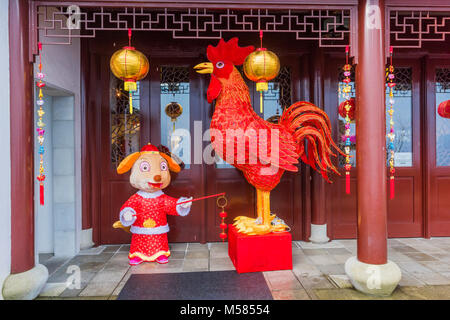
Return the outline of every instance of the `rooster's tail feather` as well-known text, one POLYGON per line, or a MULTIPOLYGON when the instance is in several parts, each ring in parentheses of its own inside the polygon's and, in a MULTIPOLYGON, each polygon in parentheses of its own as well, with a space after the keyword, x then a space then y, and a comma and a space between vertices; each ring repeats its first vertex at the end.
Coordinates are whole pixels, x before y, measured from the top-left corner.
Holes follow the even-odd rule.
POLYGON ((295 103, 285 110, 279 121, 280 124, 288 128, 293 134, 299 146, 301 160, 316 170, 320 172, 325 179, 330 183, 327 173, 329 169, 339 175, 338 169, 333 164, 330 158, 331 155, 336 156, 331 147, 335 148, 340 154, 345 155, 334 142, 331 137, 331 123, 326 113, 312 103, 302 101, 295 103), (309 142, 306 150, 305 146, 305 141, 309 142))

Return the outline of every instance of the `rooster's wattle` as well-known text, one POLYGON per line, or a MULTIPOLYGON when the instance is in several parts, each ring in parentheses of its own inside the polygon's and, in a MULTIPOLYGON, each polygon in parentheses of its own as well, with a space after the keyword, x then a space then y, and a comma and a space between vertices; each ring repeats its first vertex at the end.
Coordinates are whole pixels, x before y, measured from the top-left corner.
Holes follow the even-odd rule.
POLYGON ((209 103, 216 99, 215 108, 210 127, 212 146, 217 154, 228 163, 242 171, 247 181, 257 189, 257 220, 242 216, 236 218, 235 225, 239 231, 248 234, 262 234, 274 231, 283 231, 287 226, 279 222, 270 211, 270 192, 279 182, 285 170, 294 172, 298 171, 297 164, 299 158, 304 162, 320 172, 325 179, 329 181, 327 174, 329 169, 339 174, 337 170, 330 160, 330 155, 337 156, 331 151, 331 146, 342 153, 331 138, 331 124, 325 112, 309 102, 297 102, 286 109, 280 119, 278 124, 269 123, 258 116, 254 111, 251 105, 249 90, 240 73, 235 67, 242 64, 247 56, 254 50, 254 46, 238 47, 238 38, 233 38, 226 43, 222 38, 216 47, 210 45, 207 49, 207 55, 209 62, 198 64, 193 68, 199 73, 211 73, 211 79, 207 93, 207 98, 209 103))

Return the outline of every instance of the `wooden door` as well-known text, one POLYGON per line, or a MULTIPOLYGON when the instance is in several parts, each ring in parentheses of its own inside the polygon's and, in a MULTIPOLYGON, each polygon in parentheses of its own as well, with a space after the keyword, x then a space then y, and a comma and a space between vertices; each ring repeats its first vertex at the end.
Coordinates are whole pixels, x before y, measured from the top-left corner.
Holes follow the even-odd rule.
MULTIPOLYGON (((121 230, 113 229, 112 224, 117 220, 121 205, 136 191, 129 183, 129 173, 118 175, 115 169, 125 156, 140 149, 147 142, 166 145, 172 143, 168 137, 174 125, 164 111, 167 103, 174 101, 182 105, 183 113, 175 123, 176 129, 184 129, 190 133, 191 144, 183 146, 184 160, 190 152, 191 158, 185 169, 174 177, 172 185, 163 191, 172 196, 199 196, 226 191, 229 203, 226 209, 229 214, 228 223, 232 222, 233 217, 240 215, 255 216, 255 190, 245 179, 240 171, 222 165, 206 164, 201 154, 199 163, 194 149, 200 138, 201 153, 211 143, 204 133, 210 126, 213 108, 205 99, 210 77, 194 73, 193 66, 205 60, 205 49, 209 42, 184 40, 174 42, 156 34, 150 45, 143 35, 136 35, 134 43, 150 60, 150 71, 146 78, 138 82, 138 90, 133 96, 135 109, 132 117, 128 113, 127 92, 123 92, 123 84, 109 72, 109 58, 115 50, 112 33, 106 33, 96 41, 83 41, 83 51, 90 63, 83 65, 88 79, 85 91, 90 122, 85 123, 89 151, 86 155, 90 160, 91 179, 96 178, 91 187, 93 193, 91 207, 96 209, 92 214, 95 244, 129 243, 131 236, 121 230), (168 87, 179 89, 187 85, 187 93, 169 91, 168 87), (172 82, 166 79, 168 70, 172 73, 172 82)), ((214 198, 193 203, 189 217, 169 217, 170 231, 168 235, 170 242, 196 242, 219 241, 219 211, 214 198)), ((281 182, 271 194, 272 211, 287 222, 292 229, 293 238, 300 241, 304 233, 303 196, 302 185, 306 183, 303 171, 296 174, 286 172, 281 182)), ((282 66, 289 69, 289 77, 278 80, 283 80, 288 89, 272 90, 276 97, 267 96, 265 118, 276 114, 277 96, 289 97, 290 103, 306 98, 307 70, 302 73, 299 65, 302 55, 298 49, 290 48, 281 59, 282 66)), ((248 82, 253 100, 259 102, 253 83, 248 82)), ((282 52, 287 44, 277 44, 278 52, 282 52)), ((253 107, 259 112, 259 103, 253 107)))
MULTIPOLYGON (((396 137, 394 142, 395 148, 395 199, 389 199, 389 187, 387 200, 388 210, 388 237, 423 237, 423 210, 422 206, 423 192, 422 155, 421 144, 422 138, 421 125, 422 121, 421 94, 421 68, 419 60, 400 60, 395 62, 396 86, 394 92, 394 125, 396 137)), ((386 121, 387 133, 389 129, 389 120, 387 117, 386 121)), ((386 102, 387 111, 390 103, 386 102)), ((386 175, 390 174, 386 168, 386 175)))
POLYGON ((437 113, 438 105, 442 102, 450 99, 450 64, 449 60, 432 59, 428 61, 426 70, 427 108, 426 112, 427 118, 427 136, 428 156, 426 169, 427 177, 427 182, 426 197, 428 213, 428 221, 427 230, 428 236, 450 236, 450 199, 449 195, 450 189, 450 119, 440 117, 437 113))
MULTIPOLYGON (((396 85, 394 93, 394 117, 396 136, 395 143, 395 167, 396 171, 395 184, 395 199, 389 199, 389 187, 387 196, 388 216, 388 237, 417 237, 423 235, 422 185, 421 116, 421 95, 420 90, 421 72, 419 60, 403 60, 397 59, 395 64, 396 68, 396 85)), ((355 238, 357 230, 357 183, 355 158, 352 158, 351 185, 351 195, 345 194, 345 181, 344 158, 339 156, 339 169, 341 176, 331 185, 327 187, 328 198, 327 207, 332 226, 332 238, 355 238)), ((338 115, 338 104, 344 100, 338 97, 338 82, 340 69, 342 62, 338 61, 329 70, 329 75, 325 85, 327 90, 326 101, 326 110, 329 115, 333 125, 334 140, 339 142, 343 150, 343 142, 342 137, 344 130, 344 119, 338 115)), ((353 144, 351 154, 355 155, 358 149, 353 144)), ((355 135, 355 125, 351 124, 351 133, 355 135)), ((386 121, 387 129, 390 122, 387 117, 386 121)), ((354 97, 354 82, 352 82, 353 90, 354 97)), ((385 175, 388 177, 388 167, 385 175)))
MULTIPOLYGON (((163 191, 172 197, 191 196, 195 198, 203 196, 205 193, 203 164, 194 160, 195 139, 194 128, 197 123, 201 123, 203 111, 201 106, 203 98, 202 89, 204 80, 192 68, 198 63, 198 59, 186 58, 153 58, 152 63, 150 93, 150 121, 151 141, 166 146, 184 162, 184 169, 176 175, 172 175, 172 184, 163 191), (175 119, 171 118, 166 112, 166 106, 173 102, 178 102, 182 107, 182 114, 175 119)), ((170 242, 205 242, 205 232, 204 223, 206 214, 204 201, 193 202, 190 214, 186 217, 167 216, 170 229, 168 236, 170 242)))
MULTIPOLYGON (((109 99, 102 99, 110 102, 102 107, 102 184, 101 243, 128 243, 130 235, 118 230, 111 228, 112 223, 117 220, 121 205, 136 191, 129 183, 129 173, 121 175, 117 174, 116 167, 125 156, 133 152, 139 151, 141 147, 149 142, 155 145, 163 145, 168 147, 176 153, 185 163, 185 167, 179 174, 172 174, 172 184, 163 191, 172 197, 189 196, 197 197, 204 194, 203 171, 202 164, 191 163, 190 158, 194 148, 190 136, 182 135, 172 135, 174 129, 189 134, 194 127, 194 121, 201 121, 202 110, 199 106, 201 102, 200 79, 193 70, 196 61, 189 59, 153 58, 148 76, 138 83, 138 90, 134 95, 134 106, 135 110, 131 116, 126 109, 128 105, 126 92, 123 93, 121 81, 117 79, 111 74, 102 81, 106 87, 109 82, 109 99), (166 105, 176 101, 182 106, 183 112, 174 122, 165 112, 166 105)), ((170 242, 196 242, 204 240, 204 203, 198 201, 192 205, 191 214, 186 217, 180 217, 168 216, 168 222, 171 230, 168 235, 170 242)))

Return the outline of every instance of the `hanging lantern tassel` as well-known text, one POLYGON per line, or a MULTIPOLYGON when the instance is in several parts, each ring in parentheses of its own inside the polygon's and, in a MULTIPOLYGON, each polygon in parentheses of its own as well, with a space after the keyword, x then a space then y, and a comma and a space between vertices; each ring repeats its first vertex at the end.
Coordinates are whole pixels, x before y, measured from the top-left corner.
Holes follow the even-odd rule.
POLYGON ((129 95, 129 102, 130 114, 134 113, 133 112, 133 107, 132 100, 133 102, 132 97, 132 93, 130 90, 129 95))
POLYGON ((346 194, 350 194, 350 171, 346 171, 346 194))
POLYGON ((263 94, 261 90, 260 95, 260 112, 262 115, 263 111, 263 94))
POLYGON ((390 199, 394 199, 395 195, 395 177, 392 173, 390 177, 390 199))
POLYGON ((133 105, 132 92, 137 90, 137 86, 136 82, 132 81, 126 81, 124 84, 124 89, 129 92, 129 110, 131 115, 133 112, 133 105))
MULTIPOLYGON (((39 187, 40 197, 40 205, 43 206, 44 204, 44 184, 42 180, 39 184, 40 188, 39 187)), ((45 175, 44 178, 45 180, 45 175)))

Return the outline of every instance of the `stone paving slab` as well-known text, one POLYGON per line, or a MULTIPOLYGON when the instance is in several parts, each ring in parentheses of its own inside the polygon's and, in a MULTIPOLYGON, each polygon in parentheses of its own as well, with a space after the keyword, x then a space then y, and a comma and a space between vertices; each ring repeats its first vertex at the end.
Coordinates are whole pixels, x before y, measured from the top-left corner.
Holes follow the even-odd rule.
POLYGON ((352 288, 353 288, 352 284, 351 284, 350 280, 347 275, 338 274, 340 275, 332 274, 331 274, 327 276, 328 279, 335 287, 343 289, 352 288))
POLYGON ((97 255, 101 253, 105 250, 106 246, 97 246, 99 247, 94 247, 86 249, 80 250, 81 251, 77 254, 80 255, 97 255))
MULTIPOLYGON (((344 265, 348 258, 356 254, 356 240, 335 240, 328 243, 319 245, 301 241, 292 241, 293 270, 263 272, 274 299, 278 300, 343 299, 359 300, 376 299, 450 299, 450 238, 414 239, 388 239, 388 259, 396 263, 402 269, 402 280, 392 296, 383 298, 364 295, 352 288, 344 269, 344 265)), ((84 250, 72 258, 58 258, 47 254, 41 255, 42 263, 47 264, 51 273, 48 281, 39 299, 115 299, 131 275, 135 273, 168 273, 208 271, 235 270, 228 254, 228 244, 220 242, 206 244, 194 243, 170 243, 171 256, 168 264, 162 265, 153 262, 131 267, 128 264, 128 255, 129 245, 107 245, 84 250), (68 289, 65 283, 71 274, 67 272, 67 268, 74 265, 80 267, 81 279, 80 287, 76 289, 68 289)))

